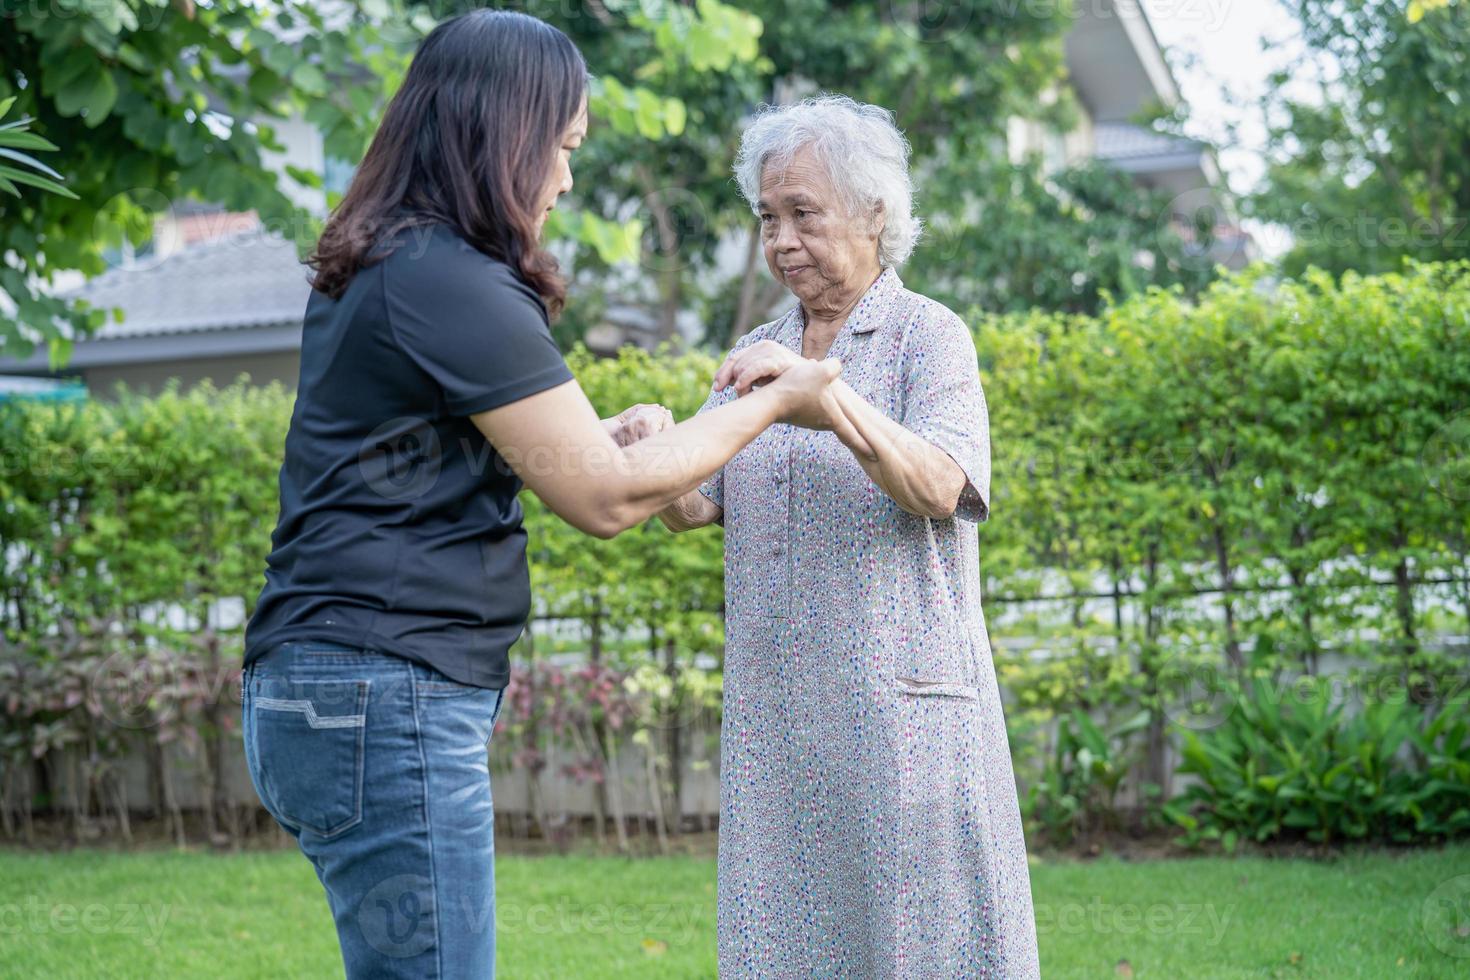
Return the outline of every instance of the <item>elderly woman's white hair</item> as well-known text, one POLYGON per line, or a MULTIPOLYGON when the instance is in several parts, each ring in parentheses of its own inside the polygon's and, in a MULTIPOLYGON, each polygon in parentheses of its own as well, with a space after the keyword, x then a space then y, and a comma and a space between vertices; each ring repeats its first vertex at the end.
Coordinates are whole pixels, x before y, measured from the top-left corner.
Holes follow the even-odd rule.
POLYGON ((878 261, 883 268, 901 265, 911 254, 921 232, 921 222, 914 213, 908 163, 910 146, 887 109, 841 96, 826 95, 783 106, 763 106, 743 134, 734 172, 743 196, 756 210, 762 175, 768 166, 785 167, 801 148, 810 147, 832 181, 850 218, 871 218, 880 205, 885 220, 878 244, 878 261))

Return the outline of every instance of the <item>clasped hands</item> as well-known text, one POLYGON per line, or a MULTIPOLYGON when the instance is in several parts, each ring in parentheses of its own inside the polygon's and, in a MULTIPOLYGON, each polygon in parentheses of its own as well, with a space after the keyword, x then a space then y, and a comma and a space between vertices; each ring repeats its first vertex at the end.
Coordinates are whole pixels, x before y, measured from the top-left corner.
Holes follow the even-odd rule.
MULTIPOLYGON (((737 397, 744 397, 759 389, 769 389, 770 395, 778 400, 778 420, 808 429, 834 431, 843 442, 861 454, 871 456, 871 451, 843 408, 843 398, 856 397, 840 380, 841 363, 835 357, 820 361, 802 357, 776 341, 764 340, 729 354, 714 376, 712 391, 733 386, 737 397)), ((603 423, 618 446, 626 446, 675 425, 672 414, 662 405, 639 403, 603 423)))

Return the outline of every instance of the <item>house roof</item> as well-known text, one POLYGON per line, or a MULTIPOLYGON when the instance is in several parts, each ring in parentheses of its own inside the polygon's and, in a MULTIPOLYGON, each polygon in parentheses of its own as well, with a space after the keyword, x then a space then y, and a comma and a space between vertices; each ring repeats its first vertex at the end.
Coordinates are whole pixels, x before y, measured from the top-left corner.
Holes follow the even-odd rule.
POLYGON ((1178 87, 1144 9, 1138 0, 1098 0, 1076 6, 1072 25, 1064 40, 1066 61, 1075 90, 1095 121, 1120 121, 1132 118, 1141 110, 1156 105, 1171 107, 1181 99, 1178 87))
POLYGON ((1208 189, 1221 185, 1220 175, 1211 148, 1205 143, 1192 139, 1160 133, 1127 123, 1097 123, 1094 128, 1095 157, 1131 175, 1142 183, 1180 195, 1202 188, 1208 189))
POLYGON ((299 261, 294 243, 257 228, 197 244, 152 263, 147 259, 109 270, 68 294, 103 309, 122 308, 125 317, 119 322, 110 318, 100 330, 77 346, 119 339, 294 324, 300 324, 309 294, 308 269, 299 261))
MULTIPOLYGON (((160 259, 148 257, 115 268, 62 295, 83 299, 110 313, 107 322, 94 333, 77 341, 64 372, 70 374, 91 368, 243 355, 267 354, 299 350, 307 301, 310 295, 307 267, 299 261, 294 244, 256 227, 185 247, 160 259), (110 317, 111 308, 122 308, 124 316, 119 322, 110 317)), ((0 358, 0 367, 9 374, 53 376, 44 346, 23 359, 0 358)))
POLYGON ((1204 145, 1198 141, 1156 132, 1134 125, 1123 123, 1099 123, 1094 127, 1095 147, 1095 156, 1100 159, 1113 161, 1179 154, 1198 154, 1204 150, 1204 145))

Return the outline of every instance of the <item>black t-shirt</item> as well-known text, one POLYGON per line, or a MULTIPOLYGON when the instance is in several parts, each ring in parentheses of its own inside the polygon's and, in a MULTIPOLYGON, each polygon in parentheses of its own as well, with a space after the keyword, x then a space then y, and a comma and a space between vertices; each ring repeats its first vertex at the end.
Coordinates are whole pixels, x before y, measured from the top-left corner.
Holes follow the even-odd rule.
POLYGON ((305 314, 299 383, 279 477, 280 511, 259 602, 246 628, 246 664, 283 641, 315 640, 382 651, 432 666, 456 681, 483 687, 503 687, 509 679, 508 649, 523 631, 531 605, 519 480, 468 417, 566 382, 573 377, 551 337, 544 302, 511 267, 476 250, 444 223, 406 229, 374 250, 388 257, 359 271, 337 301, 313 290, 305 314))

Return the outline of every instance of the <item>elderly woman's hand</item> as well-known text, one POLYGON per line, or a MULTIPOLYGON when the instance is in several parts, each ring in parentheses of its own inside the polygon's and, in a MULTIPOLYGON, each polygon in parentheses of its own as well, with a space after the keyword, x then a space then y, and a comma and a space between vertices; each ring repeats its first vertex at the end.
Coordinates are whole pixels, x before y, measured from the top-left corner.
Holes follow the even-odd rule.
POLYGON ((842 364, 837 359, 818 360, 801 357, 779 343, 766 340, 729 355, 716 374, 713 385, 715 390, 733 384, 739 397, 746 395, 760 382, 772 383, 779 390, 787 406, 780 421, 810 429, 835 432, 842 441, 864 458, 874 458, 870 444, 858 432, 842 409, 835 388, 842 364))
POLYGON ((747 395, 757 384, 770 381, 804 359, 783 345, 772 340, 762 340, 750 346, 730 353, 716 373, 712 386, 713 391, 733 385, 736 390, 737 397, 747 395))
POLYGON ((673 426, 675 422, 671 412, 662 405, 640 403, 629 407, 613 418, 602 420, 604 427, 619 447, 625 447, 673 426))
MULTIPOLYGON (((748 347, 730 353, 715 375, 712 386, 713 391, 732 385, 738 397, 743 397, 756 388, 776 380, 793 368, 822 362, 800 356, 780 343, 769 340, 762 340, 748 347)), ((793 415, 782 420, 807 428, 831 429, 833 421, 831 416, 837 407, 825 385, 820 389, 811 389, 812 399, 793 415)), ((803 373, 803 377, 816 378, 816 373, 803 373)))

